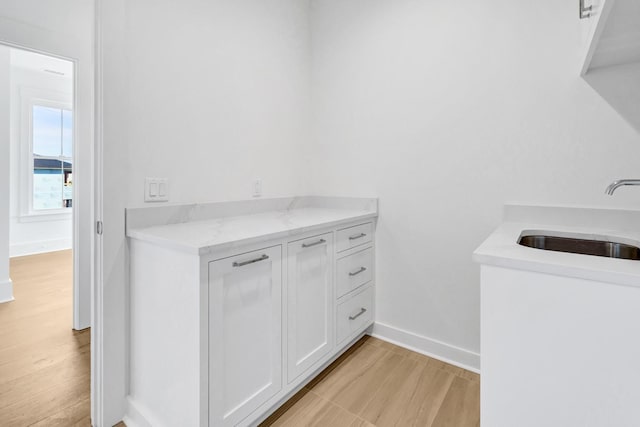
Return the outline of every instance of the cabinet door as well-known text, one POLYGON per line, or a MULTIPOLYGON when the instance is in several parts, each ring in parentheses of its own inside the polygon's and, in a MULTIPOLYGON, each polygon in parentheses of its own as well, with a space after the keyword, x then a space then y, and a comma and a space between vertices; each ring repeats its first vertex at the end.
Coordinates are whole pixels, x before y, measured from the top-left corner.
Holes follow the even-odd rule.
POLYGON ((281 302, 282 274, 281 245, 215 261, 209 263, 209 422, 213 426, 235 425, 277 393, 282 387, 282 371, 281 302))
POLYGON ((288 381, 291 382, 324 356, 333 348, 333 324, 332 320, 333 296, 333 236, 331 232, 321 235, 288 243, 287 306, 288 370, 288 381))

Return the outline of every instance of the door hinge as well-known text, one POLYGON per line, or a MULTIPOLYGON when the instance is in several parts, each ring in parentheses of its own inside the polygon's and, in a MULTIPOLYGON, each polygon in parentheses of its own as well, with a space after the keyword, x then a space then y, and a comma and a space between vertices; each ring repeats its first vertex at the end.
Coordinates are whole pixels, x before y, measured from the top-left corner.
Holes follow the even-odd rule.
POLYGON ((97 221, 96 224, 96 232, 98 235, 102 235, 103 233, 103 222, 101 221, 97 221))

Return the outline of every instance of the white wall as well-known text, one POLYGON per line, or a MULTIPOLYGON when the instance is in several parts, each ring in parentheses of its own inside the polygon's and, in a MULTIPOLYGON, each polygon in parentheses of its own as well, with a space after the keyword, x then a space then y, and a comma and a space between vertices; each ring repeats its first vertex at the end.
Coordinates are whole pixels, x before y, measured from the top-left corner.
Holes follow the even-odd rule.
POLYGON ((262 177, 265 196, 298 194, 305 189, 300 159, 308 131, 308 38, 305 2, 291 0, 259 1, 218 1, 210 5, 195 1, 187 2, 139 0, 128 3, 127 18, 131 25, 126 30, 124 51, 129 58, 127 82, 128 86, 127 158, 131 166, 125 193, 128 205, 143 204, 143 183, 146 176, 169 177, 172 202, 246 198, 251 196, 253 178, 262 177))
POLYGON ((12 257, 71 248, 73 231, 71 213, 67 215, 57 215, 56 220, 32 220, 35 218, 21 218, 21 199, 27 196, 25 187, 21 185, 24 178, 24 165, 21 156, 22 145, 29 141, 22 141, 24 121, 28 122, 28 118, 24 116, 22 94, 31 90, 46 97, 48 93, 63 94, 72 100, 73 92, 73 82, 70 78, 16 66, 11 66, 11 105, 10 172, 10 256, 12 257))
POLYGON ((441 350, 455 347, 477 364, 479 345, 479 271, 471 262, 471 252, 499 222, 504 201, 640 207, 640 195, 630 189, 605 199, 604 188, 612 179, 636 174, 640 137, 603 99, 578 76, 583 48, 575 4, 545 0, 540 4, 495 0, 491 3, 402 0, 313 0, 310 16, 307 1, 290 0, 202 1, 102 0, 100 6, 104 156, 104 268, 105 368, 106 420, 115 422, 124 409, 126 354, 127 249, 124 234, 124 207, 142 205, 144 176, 169 177, 172 202, 249 198, 252 178, 262 177, 266 196, 309 194, 380 196, 381 215, 378 232, 378 320, 395 331, 408 330, 428 345, 439 342, 441 350), (312 132, 308 133, 310 103, 312 132))
POLYGON ((489 2, 432 0, 316 0, 312 2, 313 101, 314 167, 313 193, 337 195, 380 196, 380 218, 377 236, 377 321, 388 326, 383 332, 422 348, 476 367, 479 361, 479 268, 471 262, 471 253, 499 222, 504 202, 640 207, 640 191, 630 188, 610 197, 604 195, 605 186, 615 178, 637 177, 640 154, 640 134, 613 110, 580 76, 583 35, 575 3, 544 0, 535 4, 508 0, 494 0, 489 2))
POLYGON ((117 397, 122 394, 126 379, 119 374, 125 365, 125 353, 121 351, 126 339, 126 265, 127 249, 124 234, 124 207, 143 205, 144 176, 169 177, 171 202, 232 200, 251 198, 253 178, 261 177, 265 197, 306 193, 307 166, 301 161, 305 156, 308 138, 309 79, 308 10, 306 1, 294 0, 225 0, 217 2, 157 0, 109 0, 99 2, 102 71, 104 170, 104 289, 105 345, 109 376, 104 378, 110 408, 105 408, 105 423, 118 421, 117 397))
MULTIPOLYGON (((0 45, 0 171, 9 171, 10 147, 9 141, 10 133, 10 121, 9 117, 10 109, 10 68, 9 64, 10 52, 9 48, 0 45)), ((9 205, 10 185, 6 175, 5 179, 0 179, 0 303, 13 300, 13 291, 12 282, 9 276, 9 205)))

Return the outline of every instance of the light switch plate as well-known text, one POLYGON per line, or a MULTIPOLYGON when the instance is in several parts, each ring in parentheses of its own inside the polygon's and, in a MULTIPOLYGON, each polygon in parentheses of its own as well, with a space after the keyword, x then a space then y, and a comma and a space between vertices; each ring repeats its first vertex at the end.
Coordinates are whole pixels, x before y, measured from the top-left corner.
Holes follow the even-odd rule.
POLYGON ((149 177, 145 178, 144 201, 147 202, 165 202, 169 201, 169 187, 167 178, 152 178, 149 177))

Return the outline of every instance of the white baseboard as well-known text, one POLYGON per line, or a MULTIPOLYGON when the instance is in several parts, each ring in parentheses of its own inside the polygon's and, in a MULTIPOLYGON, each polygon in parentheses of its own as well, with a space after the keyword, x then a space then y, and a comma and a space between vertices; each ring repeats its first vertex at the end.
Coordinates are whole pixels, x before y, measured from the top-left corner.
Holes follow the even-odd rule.
POLYGON ((476 373, 480 373, 480 354, 464 349, 430 338, 384 324, 377 321, 374 325, 372 336, 390 342, 394 344, 465 369, 476 373))
POLYGON ((10 302, 14 300, 13 291, 13 285, 11 279, 6 279, 0 282, 0 303, 10 302))
POLYGON ((64 238, 62 239, 58 239, 42 241, 29 242, 14 244, 10 245, 10 257, 24 256, 56 251, 64 250, 72 248, 72 238, 64 238))

